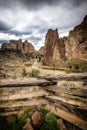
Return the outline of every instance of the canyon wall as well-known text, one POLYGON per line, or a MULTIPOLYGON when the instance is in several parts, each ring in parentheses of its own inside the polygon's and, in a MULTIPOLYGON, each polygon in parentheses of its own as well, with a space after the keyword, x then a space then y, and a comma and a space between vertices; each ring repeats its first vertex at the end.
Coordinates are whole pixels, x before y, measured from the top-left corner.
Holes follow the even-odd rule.
POLYGON ((47 65, 52 61, 57 60, 65 60, 74 58, 78 58, 83 60, 87 60, 87 16, 86 16, 81 24, 77 26, 71 31, 70 32, 68 37, 60 38, 59 39, 59 35, 57 29, 55 30, 51 30, 53 29, 48 30, 47 35, 46 33, 45 44, 44 49, 45 47, 44 53, 44 57, 43 62, 46 66, 47 65))

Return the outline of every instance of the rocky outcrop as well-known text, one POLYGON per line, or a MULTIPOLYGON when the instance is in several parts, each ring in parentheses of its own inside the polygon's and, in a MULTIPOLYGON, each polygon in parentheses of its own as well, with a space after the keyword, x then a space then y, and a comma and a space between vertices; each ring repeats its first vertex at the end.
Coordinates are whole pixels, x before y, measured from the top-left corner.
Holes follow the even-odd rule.
POLYGON ((2 44, 1 50, 2 49, 6 49, 15 50, 19 50, 24 53, 35 52, 35 49, 33 45, 26 40, 27 41, 22 42, 22 40, 20 39, 18 40, 10 40, 9 43, 6 43, 2 44))
POLYGON ((45 45, 44 49, 45 47, 44 53, 44 57, 43 62, 44 64, 48 64, 53 58, 55 46, 58 44, 59 38, 58 32, 56 28, 56 30, 49 29, 46 35, 45 41, 45 45))
POLYGON ((81 24, 77 26, 71 31, 70 31, 69 35, 64 42, 65 46, 66 53, 65 54, 68 59, 75 58, 77 58, 87 60, 87 16, 86 16, 81 24))
POLYGON ((54 49, 53 59, 54 61, 57 60, 65 60, 66 59, 65 56, 65 48, 64 39, 62 38, 60 38, 54 49))
POLYGON ((71 31, 70 32, 68 37, 60 38, 59 37, 57 29, 55 30, 49 29, 46 35, 45 41, 44 52, 44 57, 43 62, 46 66, 47 65, 52 61, 59 60, 64 60, 68 59, 77 58, 84 60, 87 60, 87 16, 86 16, 81 24, 77 26, 71 31))
POLYGON ((44 51, 44 57, 43 62, 46 66, 47 65, 52 61, 55 60, 53 61, 61 59, 65 59, 65 46, 63 41, 65 40, 61 38, 59 39, 58 29, 57 31, 57 29, 55 30, 50 29, 50 31, 49 29, 46 35, 44 51))
POLYGON ((44 55, 44 51, 45 49, 43 45, 38 51, 39 54, 44 55))
POLYGON ((41 113, 39 111, 35 111, 33 115, 32 116, 32 121, 33 125, 35 128, 39 128, 41 124, 42 120, 41 113))

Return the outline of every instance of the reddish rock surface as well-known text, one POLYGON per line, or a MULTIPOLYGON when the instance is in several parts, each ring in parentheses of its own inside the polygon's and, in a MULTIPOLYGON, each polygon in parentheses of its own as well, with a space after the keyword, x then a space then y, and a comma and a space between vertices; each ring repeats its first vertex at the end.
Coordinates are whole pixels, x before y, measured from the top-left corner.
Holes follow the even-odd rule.
POLYGON ((35 52, 35 49, 33 45, 26 40, 27 41, 22 42, 22 40, 20 39, 18 40, 10 40, 9 43, 6 43, 2 44, 1 50, 2 49, 7 49, 16 50, 20 50, 22 52, 26 53, 31 52, 35 52))
POLYGON ((24 49, 23 47, 24 52, 27 52, 25 53, 30 52, 35 52, 35 49, 33 45, 26 40, 25 42, 24 40, 23 46, 24 44, 24 49))
POLYGON ((81 24, 77 26, 71 31, 70 32, 68 38, 67 36, 67 40, 65 40, 64 45, 65 43, 65 47, 66 53, 65 53, 67 58, 69 59, 73 58, 77 58, 87 60, 87 16, 86 16, 81 24))
POLYGON ((26 121, 25 126, 24 124, 23 130, 34 130, 31 124, 31 122, 30 118, 27 118, 26 121))
POLYGON ((41 124, 42 120, 41 113, 39 111, 35 111, 33 115, 32 116, 32 123, 35 128, 39 128, 41 124))
POLYGON ((78 58, 83 60, 87 60, 87 16, 86 16, 81 24, 77 26, 71 31, 70 32, 68 37, 60 38, 59 37, 57 29, 55 30, 51 30, 53 29, 48 30, 47 34, 46 35, 45 41, 44 52, 44 57, 43 62, 46 66, 47 65, 52 61, 59 60, 71 59, 74 58, 78 58))
POLYGON ((56 30, 49 29, 46 35, 45 41, 45 45, 44 56, 43 62, 45 65, 49 64, 49 63, 53 58, 55 46, 58 44, 59 38, 58 32, 56 28, 56 30))

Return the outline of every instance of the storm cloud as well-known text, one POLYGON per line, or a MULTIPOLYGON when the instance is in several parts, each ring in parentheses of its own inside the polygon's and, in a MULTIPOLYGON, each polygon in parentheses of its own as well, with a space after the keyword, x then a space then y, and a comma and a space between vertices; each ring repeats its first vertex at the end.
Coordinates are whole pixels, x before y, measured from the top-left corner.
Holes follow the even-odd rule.
POLYGON ((55 29, 58 28, 59 33, 60 37, 62 37, 68 35, 69 31, 75 27, 73 26, 75 26, 81 23, 81 22, 87 13, 87 0, 0 0, 0 40, 2 45, 2 41, 7 41, 11 39, 16 39, 16 40, 20 38, 24 40, 28 40, 28 41, 33 43, 34 46, 35 44, 36 49, 37 49, 44 44, 44 40, 45 36, 46 33, 49 28, 55 29))

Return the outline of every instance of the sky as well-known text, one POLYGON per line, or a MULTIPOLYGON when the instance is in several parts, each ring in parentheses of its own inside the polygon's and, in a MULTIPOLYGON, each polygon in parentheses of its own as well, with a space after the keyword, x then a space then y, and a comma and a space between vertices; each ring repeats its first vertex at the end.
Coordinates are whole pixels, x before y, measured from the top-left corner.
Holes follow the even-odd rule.
POLYGON ((25 40, 27 40, 34 45, 36 49, 38 49, 42 46, 44 45, 45 37, 47 30, 51 28, 52 29, 58 29, 59 35, 61 37, 66 36, 70 33, 68 32, 73 29, 76 25, 80 24, 87 13, 87 0, 0 0, 0 45, 3 43, 8 41, 12 39, 16 40, 21 39, 24 41, 25 40))

